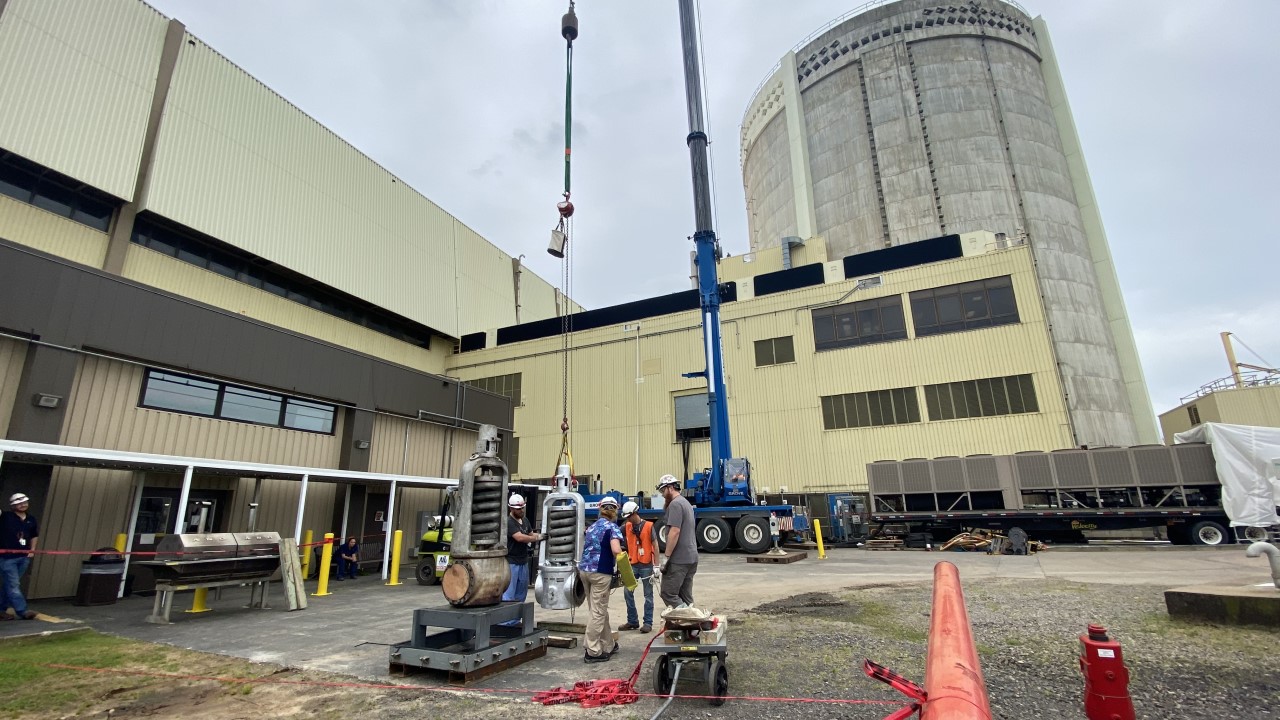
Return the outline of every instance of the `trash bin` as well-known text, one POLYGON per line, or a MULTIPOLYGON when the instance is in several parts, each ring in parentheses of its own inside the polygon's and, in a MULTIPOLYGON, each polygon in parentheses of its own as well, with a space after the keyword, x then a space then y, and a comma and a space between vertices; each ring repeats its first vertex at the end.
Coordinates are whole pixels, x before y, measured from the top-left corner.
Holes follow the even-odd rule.
POLYGON ((110 554, 97 554, 82 562, 82 566, 74 605, 85 606, 112 604, 116 602, 125 567, 123 556, 113 547, 100 548, 97 552, 110 554))

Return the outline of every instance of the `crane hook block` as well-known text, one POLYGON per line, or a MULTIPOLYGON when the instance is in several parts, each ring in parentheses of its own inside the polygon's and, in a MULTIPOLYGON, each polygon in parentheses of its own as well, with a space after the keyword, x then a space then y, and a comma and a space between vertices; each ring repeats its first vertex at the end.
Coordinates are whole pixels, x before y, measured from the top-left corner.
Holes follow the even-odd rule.
POLYGON ((571 2, 569 10, 562 18, 562 36, 571 44, 578 36, 578 20, 574 11, 572 3, 571 2))
POLYGON ((557 204, 557 208, 561 217, 566 219, 571 217, 574 212, 574 205, 567 199, 558 203, 557 204))

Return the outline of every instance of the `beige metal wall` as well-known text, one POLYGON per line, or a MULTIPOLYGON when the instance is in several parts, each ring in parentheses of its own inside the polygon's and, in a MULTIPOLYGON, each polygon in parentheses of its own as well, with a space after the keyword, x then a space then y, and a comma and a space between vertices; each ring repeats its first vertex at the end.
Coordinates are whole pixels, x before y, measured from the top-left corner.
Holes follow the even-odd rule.
MULTIPOLYGON (((838 300, 855 286, 852 280, 726 304, 723 314, 723 337, 734 452, 751 458, 759 486, 775 489, 865 488, 865 464, 874 460, 1056 449, 1071 446, 1068 421, 1027 247, 1022 247, 885 273, 882 287, 854 292, 845 303, 902 293, 911 328, 906 292, 1006 274, 1012 276, 1021 319, 1020 324, 815 353, 809 307, 838 300), (917 390, 924 422, 901 426, 823 430, 820 396, 1019 374, 1033 374, 1040 412, 1002 417, 928 422, 922 391, 917 390), (754 341, 790 335, 794 338, 796 363, 755 368, 754 341)), ((673 396, 704 389, 698 381, 681 378, 679 373, 704 369, 698 314, 688 312, 641 320, 639 331, 613 327, 577 333, 572 338, 571 440, 577 474, 602 474, 604 485, 625 491, 650 490, 658 475, 682 471, 681 446, 674 441, 673 396)), ((453 356, 451 373, 465 380, 521 371, 524 396, 515 413, 515 430, 521 441, 520 467, 529 478, 550 475, 560 446, 561 374, 560 338, 550 338, 453 356)), ((692 443, 691 471, 709 462, 709 442, 692 443)))
POLYGON ((0 337, 0 437, 6 437, 10 420, 27 351, 27 343, 9 338, 0 337))
POLYGON ((126 200, 132 197, 145 128, 151 104, 167 19, 145 4, 134 0, 10 0, 0 21, 0 146, 126 200))
MULTIPOLYGON (((185 415, 137 407, 144 369, 129 363, 84 355, 67 406, 67 416, 59 442, 67 445, 184 456, 315 467, 338 467, 342 414, 332 436, 185 415)), ((133 476, 131 472, 60 467, 54 469, 44 515, 64 519, 43 529, 43 550, 91 550, 110 544, 126 527, 133 476)), ((32 597, 73 595, 81 557, 74 556, 45 556, 33 567, 32 597)), ((271 496, 265 493, 258 528, 293 535, 299 482, 271 481, 271 496)), ((316 482, 308 492, 306 527, 321 527, 330 523, 333 485, 316 482)), ((247 517, 242 514, 250 497, 238 492, 232 499, 232 527, 243 527, 247 517)), ((192 486, 238 490, 235 479, 198 477, 192 486)), ((181 477, 153 474, 146 479, 148 484, 177 488, 181 477)))
POLYGON ((107 249, 107 234, 28 204, 0 195, 0 237, 78 263, 95 267, 101 267, 107 249))
POLYGON ((418 420, 383 414, 375 415, 371 441, 369 471, 373 472, 456 479, 462 466, 474 449, 477 436, 476 431, 460 428, 451 428, 418 420))
POLYGON ((453 352, 452 343, 435 337, 429 349, 424 349, 276 295, 143 247, 133 245, 130 250, 122 273, 124 277, 311 337, 415 369, 436 374, 443 372, 445 358, 453 352))
POLYGON ((1195 408, 1201 422, 1212 422, 1269 427, 1280 427, 1280 385, 1268 385, 1215 391, 1160 415, 1159 421, 1165 444, 1172 444, 1174 434, 1193 428, 1189 408, 1195 408))

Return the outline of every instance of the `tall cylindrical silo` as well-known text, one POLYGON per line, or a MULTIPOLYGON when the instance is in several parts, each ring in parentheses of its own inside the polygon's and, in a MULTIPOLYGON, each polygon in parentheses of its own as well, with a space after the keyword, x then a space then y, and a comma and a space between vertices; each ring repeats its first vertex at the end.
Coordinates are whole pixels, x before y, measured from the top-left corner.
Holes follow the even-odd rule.
POLYGON ((741 150, 752 249, 775 246, 783 236, 823 237, 832 259, 954 233, 987 231, 1027 237, 1034 248, 1040 285, 1076 439, 1081 444, 1131 444, 1156 440, 1154 423, 1132 336, 1045 27, 1012 2, 989 0, 943 3, 927 0, 898 0, 837 19, 786 55, 752 100, 742 122, 741 150))

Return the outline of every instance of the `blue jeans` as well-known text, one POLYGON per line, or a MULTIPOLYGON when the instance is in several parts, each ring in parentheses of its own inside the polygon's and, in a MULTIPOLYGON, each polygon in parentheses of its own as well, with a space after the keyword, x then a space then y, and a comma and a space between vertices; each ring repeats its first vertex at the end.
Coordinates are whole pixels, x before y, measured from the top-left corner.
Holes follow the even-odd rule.
POLYGON ((508 561, 511 577, 510 584, 500 599, 505 602, 513 601, 524 602, 527 597, 529 578, 529 566, 527 562, 514 563, 508 561))
POLYGON ((26 556, 15 557, 9 556, 0 556, 0 572, 3 582, 3 599, 0 599, 0 605, 12 607, 13 611, 20 616, 28 610, 26 601, 20 590, 20 579, 29 567, 31 562, 30 557, 26 556))
POLYGON ((358 572, 358 561, 349 561, 339 556, 337 565, 338 569, 337 576, 340 579, 344 577, 348 577, 353 579, 357 577, 358 572))
MULTIPOLYGON (((502 602, 525 602, 527 597, 529 580, 529 566, 527 561, 518 563, 508 562, 511 576, 510 584, 501 597, 502 602)), ((510 620, 499 624, 505 626, 522 626, 521 620, 510 620)))
POLYGON ((637 565, 632 567, 636 578, 644 593, 644 622, 639 624, 634 592, 624 590, 624 598, 626 602, 628 624, 639 626, 652 626, 654 602, 652 577, 653 571, 652 566, 643 566, 637 565))

